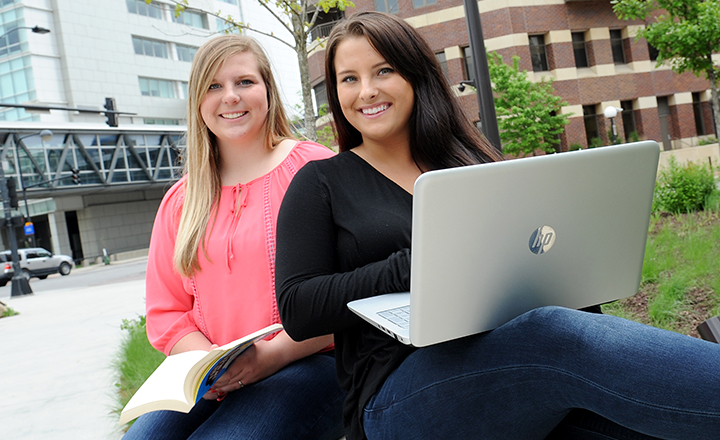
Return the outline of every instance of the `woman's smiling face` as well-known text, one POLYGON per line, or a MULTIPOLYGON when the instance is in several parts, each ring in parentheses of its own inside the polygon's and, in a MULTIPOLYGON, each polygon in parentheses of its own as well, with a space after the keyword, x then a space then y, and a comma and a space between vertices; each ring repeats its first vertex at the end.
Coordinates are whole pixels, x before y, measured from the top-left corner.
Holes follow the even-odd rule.
POLYGON ((247 51, 233 55, 224 61, 216 73, 210 86, 200 104, 200 112, 204 122, 220 143, 246 139, 250 140, 262 135, 266 121, 268 111, 267 90, 258 66, 257 60, 252 52, 247 51))
POLYGON ((390 65, 372 46, 366 37, 351 37, 339 43, 336 50, 334 63, 336 74, 338 99, 345 117, 361 134, 364 142, 371 141, 376 143, 399 142, 409 142, 409 122, 414 103, 414 92, 412 86, 398 73, 390 65))

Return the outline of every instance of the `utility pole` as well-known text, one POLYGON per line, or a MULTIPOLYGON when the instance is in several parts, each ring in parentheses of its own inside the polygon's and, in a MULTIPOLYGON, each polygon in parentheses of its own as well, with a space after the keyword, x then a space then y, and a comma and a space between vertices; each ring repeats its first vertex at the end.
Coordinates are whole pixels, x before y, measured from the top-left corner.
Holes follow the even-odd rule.
POLYGON ((6 156, 6 150, 4 147, 0 153, 0 189, 2 193, 3 208, 8 240, 10 242, 12 263, 13 267, 13 276, 11 282, 11 297, 20 296, 33 293, 28 281, 23 275, 19 262, 17 241, 13 222, 8 189, 3 167, 2 165, 6 156))

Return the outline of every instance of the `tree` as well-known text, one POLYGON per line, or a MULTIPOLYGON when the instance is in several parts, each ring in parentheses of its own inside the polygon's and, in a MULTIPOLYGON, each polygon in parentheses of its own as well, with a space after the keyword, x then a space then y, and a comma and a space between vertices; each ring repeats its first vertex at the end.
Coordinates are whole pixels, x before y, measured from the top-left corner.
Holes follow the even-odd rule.
POLYGON ((513 56, 513 66, 505 64, 501 55, 494 51, 488 55, 490 77, 492 81, 501 140, 503 145, 503 152, 515 156, 536 155, 537 151, 549 153, 556 151, 556 147, 560 142, 559 136, 568 122, 569 115, 560 113, 561 107, 566 104, 561 98, 553 94, 552 81, 547 82, 543 79, 540 83, 533 83, 528 79, 526 71, 520 71, 519 66, 520 56, 513 56))
POLYGON ((667 61, 676 73, 691 72, 699 77, 705 76, 709 80, 711 91, 711 104, 714 110, 715 133, 720 133, 720 100, 718 96, 718 85, 720 69, 713 61, 712 54, 720 51, 720 3, 716 0, 612 0, 613 8, 617 16, 623 19, 644 20, 647 26, 638 32, 637 38, 646 38, 649 43, 658 50, 657 65, 667 61))
MULTIPOLYGON (((225 16, 205 10, 203 12, 224 20, 229 26, 227 30, 238 29, 246 29, 275 39, 292 48, 296 53, 301 78, 305 129, 305 136, 313 141, 317 140, 315 124, 316 118, 312 95, 308 57, 308 44, 311 31, 315 26, 320 12, 328 13, 333 8, 343 11, 348 7, 355 7, 351 0, 320 0, 316 2, 312 0, 258 0, 260 4, 276 19, 280 22, 291 35, 293 39, 293 45, 278 36, 253 27, 249 24, 236 21, 232 16, 225 16)), ((175 4, 175 12, 176 16, 181 14, 190 7, 189 0, 168 0, 175 4)), ((152 1, 146 0, 148 4, 152 1)))

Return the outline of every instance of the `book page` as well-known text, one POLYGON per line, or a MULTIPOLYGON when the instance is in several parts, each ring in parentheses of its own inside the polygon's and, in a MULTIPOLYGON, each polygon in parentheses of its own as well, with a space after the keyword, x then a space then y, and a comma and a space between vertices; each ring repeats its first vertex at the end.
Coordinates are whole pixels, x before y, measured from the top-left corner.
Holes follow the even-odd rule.
POLYGON ((166 409, 187 412, 194 406, 192 394, 187 395, 185 389, 186 374, 198 361, 209 353, 205 351, 195 350, 168 356, 155 371, 136 392, 127 404, 121 413, 120 424, 124 424, 133 419, 147 412, 160 409, 166 409))

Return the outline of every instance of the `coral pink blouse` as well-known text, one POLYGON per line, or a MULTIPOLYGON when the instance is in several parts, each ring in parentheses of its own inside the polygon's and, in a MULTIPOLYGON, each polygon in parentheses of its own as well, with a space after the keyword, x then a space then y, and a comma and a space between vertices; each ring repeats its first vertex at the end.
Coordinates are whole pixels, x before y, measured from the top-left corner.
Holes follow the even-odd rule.
POLYGON ((275 298, 275 243, 276 221, 282 199, 294 175, 308 161, 330 157, 333 153, 325 147, 311 142, 298 142, 281 164, 267 174, 248 183, 222 187, 217 219, 210 218, 210 231, 207 237, 207 259, 201 247, 198 253, 200 269, 191 279, 180 276, 173 267, 173 254, 184 197, 186 176, 176 183, 164 197, 158 210, 152 232, 146 275, 147 334, 150 342, 158 350, 168 354, 181 338, 194 331, 201 331, 211 343, 222 345, 266 326, 280 321, 275 298))

